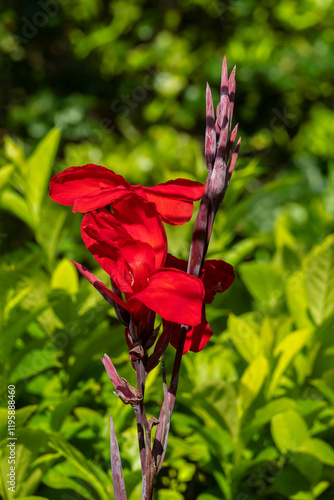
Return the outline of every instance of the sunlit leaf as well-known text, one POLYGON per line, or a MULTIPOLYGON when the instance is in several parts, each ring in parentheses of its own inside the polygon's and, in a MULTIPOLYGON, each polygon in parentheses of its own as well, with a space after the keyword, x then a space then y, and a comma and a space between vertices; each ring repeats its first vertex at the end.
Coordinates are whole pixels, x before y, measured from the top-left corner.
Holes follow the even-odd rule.
POLYGON ((12 165, 6 165, 0 168, 0 192, 3 188, 8 182, 10 178, 12 173, 14 170, 14 166, 12 165))
POLYGON ((282 376, 294 357, 297 355, 309 340, 313 332, 312 327, 307 329, 300 330, 286 336, 275 348, 274 355, 279 358, 278 362, 273 373, 268 392, 268 396, 271 397, 273 396, 282 376))
POLYGON ((240 354, 246 361, 250 362, 262 353, 262 350, 259 338, 253 325, 241 317, 238 317, 231 314, 228 320, 228 328, 230 335, 232 341, 235 347, 240 354))
POLYGON ((320 324, 334 312, 334 235, 330 235, 325 239, 323 243, 315 247, 311 252, 307 258, 304 265, 305 281, 306 292, 312 317, 317 324, 320 324))
POLYGON ((239 391, 239 395, 241 407, 243 409, 247 408, 260 391, 268 373, 269 368, 269 364, 267 359, 263 356, 259 356, 252 361, 247 368, 243 374, 240 381, 239 391))
POLYGON ((0 193, 0 206, 1 208, 10 212, 14 215, 20 219, 32 228, 36 227, 34 222, 33 215, 24 198, 13 190, 8 188, 4 188, 0 193))
POLYGON ((27 199, 34 215, 34 220, 38 221, 42 202, 47 192, 47 187, 56 153, 59 145, 61 131, 57 128, 53 128, 40 142, 32 154, 28 159, 26 163, 27 170, 26 187, 26 193, 27 199))
POLYGON ((59 366, 59 363, 57 359, 58 353, 53 350, 49 348, 43 349, 36 349, 29 352, 15 365, 12 371, 10 376, 10 380, 15 383, 22 380, 26 380, 30 377, 39 373, 47 369, 52 367, 59 366))
POLYGON ((251 262, 249 263, 245 263, 239 266, 239 269, 242 279, 253 298, 263 306, 265 310, 270 310, 274 309, 282 302, 282 298, 284 291, 284 283, 282 271, 272 263, 265 263, 251 262))
POLYGON ((321 462, 334 468, 334 451, 332 447, 327 443, 320 439, 314 438, 310 438, 300 443, 302 444, 298 447, 298 452, 308 454, 315 457, 321 462))
POLYGON ((312 325, 312 322, 308 313, 309 307, 306 291, 305 284, 305 277, 303 271, 296 271, 287 279, 286 286, 286 298, 288 307, 290 312, 299 328, 304 328, 312 325))
POLYGON ((51 288, 64 290, 71 294, 75 294, 78 292, 79 286, 78 274, 75 268, 71 262, 67 259, 63 259, 63 260, 59 262, 51 277, 51 288))
POLYGON ((278 449, 283 453, 290 451, 296 452, 300 450, 301 445, 309 438, 309 434, 307 426, 301 416, 293 410, 289 410, 273 417, 271 425, 271 430, 273 438, 278 449))

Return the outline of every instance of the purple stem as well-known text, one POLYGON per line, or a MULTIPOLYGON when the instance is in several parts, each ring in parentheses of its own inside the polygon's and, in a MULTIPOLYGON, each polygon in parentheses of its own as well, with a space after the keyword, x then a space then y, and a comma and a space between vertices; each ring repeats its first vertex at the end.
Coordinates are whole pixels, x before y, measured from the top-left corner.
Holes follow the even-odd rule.
POLYGON ((126 490, 125 487, 122 469, 120 454, 115 432, 112 416, 110 414, 110 441, 111 461, 112 475, 114 495, 116 500, 127 500, 126 490))
MULTIPOLYGON (((133 406, 136 418, 137 425, 138 439, 140 454, 142 473, 144 479, 146 472, 146 449, 144 432, 144 428, 146 428, 147 420, 144 407, 143 400, 142 400, 137 404, 133 406)), ((145 370, 141 359, 136 362, 137 388, 140 395, 144 397, 145 381, 145 370)))
POLYGON ((195 223, 191 245, 187 272, 197 277, 200 277, 205 256, 205 247, 207 247, 208 221, 209 213, 212 208, 209 196, 210 178, 210 174, 207 179, 204 192, 197 215, 195 223))
MULTIPOLYGON (((153 482, 155 474, 155 468, 152 455, 151 446, 151 429, 147 419, 143 401, 143 398, 139 403, 133 406, 136 415, 138 438, 142 472, 142 500, 153 500, 153 482)), ((144 399, 144 397, 146 376, 145 367, 142 359, 136 360, 137 387, 139 392, 144 399)))
POLYGON ((168 391, 166 389, 166 382, 164 370, 164 366, 163 365, 164 387, 164 402, 160 413, 158 426, 156 432, 152 454, 155 461, 156 469, 156 475, 160 470, 163 463, 166 451, 171 417, 173 411, 178 385, 180 368, 181 364, 185 340, 188 327, 182 324, 180 331, 178 346, 175 356, 171 381, 168 391))

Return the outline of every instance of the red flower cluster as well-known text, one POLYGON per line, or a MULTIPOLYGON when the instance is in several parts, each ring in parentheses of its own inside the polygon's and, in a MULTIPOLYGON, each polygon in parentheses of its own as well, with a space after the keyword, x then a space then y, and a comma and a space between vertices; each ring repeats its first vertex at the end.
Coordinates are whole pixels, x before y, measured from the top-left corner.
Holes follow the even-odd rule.
POLYGON ((215 293, 224 291, 229 287, 234 278, 232 266, 222 261, 206 261, 201 279, 186 273, 187 263, 167 254, 167 241, 166 234, 162 221, 175 225, 182 224, 191 218, 194 201, 202 197, 204 189, 203 184, 183 179, 179 179, 152 187, 134 186, 129 184, 120 176, 101 166, 87 165, 82 167, 71 167, 56 175, 50 182, 50 195, 53 200, 64 205, 73 205, 73 210, 86 213, 82 221, 81 232, 85 245, 100 265, 110 275, 113 290, 111 290, 80 264, 73 262, 78 269, 110 303, 123 312, 124 324, 128 324, 130 319, 143 330, 150 323, 153 328, 152 311, 160 315, 164 323, 172 332, 171 342, 176 348, 180 324, 191 326, 187 336, 184 352, 188 350, 199 351, 204 347, 212 333, 205 317, 204 303, 212 302, 215 293))

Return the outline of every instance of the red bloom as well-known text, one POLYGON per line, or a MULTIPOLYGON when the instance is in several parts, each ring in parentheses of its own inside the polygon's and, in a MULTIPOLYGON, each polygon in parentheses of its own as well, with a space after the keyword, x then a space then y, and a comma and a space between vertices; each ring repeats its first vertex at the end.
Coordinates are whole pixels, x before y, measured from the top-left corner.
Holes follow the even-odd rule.
MULTIPOLYGON (((202 315, 200 324, 193 326, 187 333, 183 353, 184 354, 189 350, 195 352, 201 351, 213 334, 213 333, 206 319, 205 312, 205 303, 211 303, 216 293, 220 293, 226 291, 231 285, 234 279, 233 267, 229 264, 220 260, 205 260, 201 278, 203 281, 205 292, 205 296, 202 311, 202 315)), ((168 253, 166 265, 183 270, 187 270, 187 261, 179 259, 168 253)), ((176 349, 178 344, 180 329, 176 324, 172 332, 171 343, 176 349)))
POLYGON ((193 326, 198 325, 201 321, 201 314, 204 295, 204 287, 202 281, 180 269, 163 267, 165 263, 167 252, 167 242, 165 230, 153 204, 131 192, 113 203, 113 213, 105 209, 86 214, 82 222, 82 236, 86 246, 100 265, 112 278, 116 285, 125 295, 126 302, 110 290, 91 273, 79 264, 75 263, 80 272, 89 280, 106 299, 110 301, 114 300, 131 314, 136 323, 151 310, 157 313, 165 320, 193 326))
POLYGON ((176 179, 153 187, 135 186, 131 185, 121 176, 102 166, 89 164, 81 167, 70 167, 54 176, 50 183, 50 197, 55 201, 64 205, 73 205, 73 212, 78 211, 84 213, 104 207, 110 204, 114 205, 115 200, 126 194, 135 192, 146 200, 154 203, 163 221, 172 225, 180 225, 190 220, 193 209, 193 202, 201 198, 205 189, 201 183, 183 179, 176 179))

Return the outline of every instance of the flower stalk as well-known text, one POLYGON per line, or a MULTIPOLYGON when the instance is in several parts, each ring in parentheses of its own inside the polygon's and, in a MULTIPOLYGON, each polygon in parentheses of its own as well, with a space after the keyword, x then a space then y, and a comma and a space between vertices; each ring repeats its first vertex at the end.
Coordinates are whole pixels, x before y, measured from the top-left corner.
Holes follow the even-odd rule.
MULTIPOLYGON (((213 334, 205 315, 205 304, 212 302, 215 295, 228 289, 234 278, 233 267, 222 260, 205 260, 216 214, 222 202, 234 169, 240 146, 240 138, 236 144, 237 126, 231 131, 235 92, 235 67, 228 78, 226 61, 224 57, 220 91, 220 99, 215 116, 211 90, 207 84, 206 102, 205 158, 208 174, 205 185, 184 179, 177 179, 152 187, 132 186, 121 176, 104 167, 89 164, 82 167, 72 167, 56 175, 50 182, 50 195, 53 200, 64 205, 73 205, 73 210, 85 213, 81 227, 82 238, 88 250, 110 278, 111 288, 107 286, 82 265, 72 261, 78 270, 114 308, 118 319, 125 327, 125 335, 131 363, 136 373, 137 388, 131 386, 124 378, 120 378, 109 356, 105 354, 102 362, 115 389, 114 394, 133 408, 136 420, 142 475, 142 500, 153 500, 153 480, 161 469, 166 451, 171 419, 178 387, 182 357, 188 350, 200 352, 213 334), (188 262, 167 253, 167 237, 163 223, 179 225, 190 220, 194 201, 201 200, 195 223, 188 262), (144 404, 146 377, 159 363, 161 359, 163 390, 163 400, 158 421, 154 416, 148 420, 144 404), (168 387, 164 359, 164 353, 170 343, 176 350, 170 382, 168 387), (161 317, 161 324, 155 329, 156 314, 161 317), (152 444, 152 430, 156 425, 156 433, 152 444)), ((110 415, 110 442, 113 485, 115 500, 127 500, 119 450, 112 418, 110 415)))

